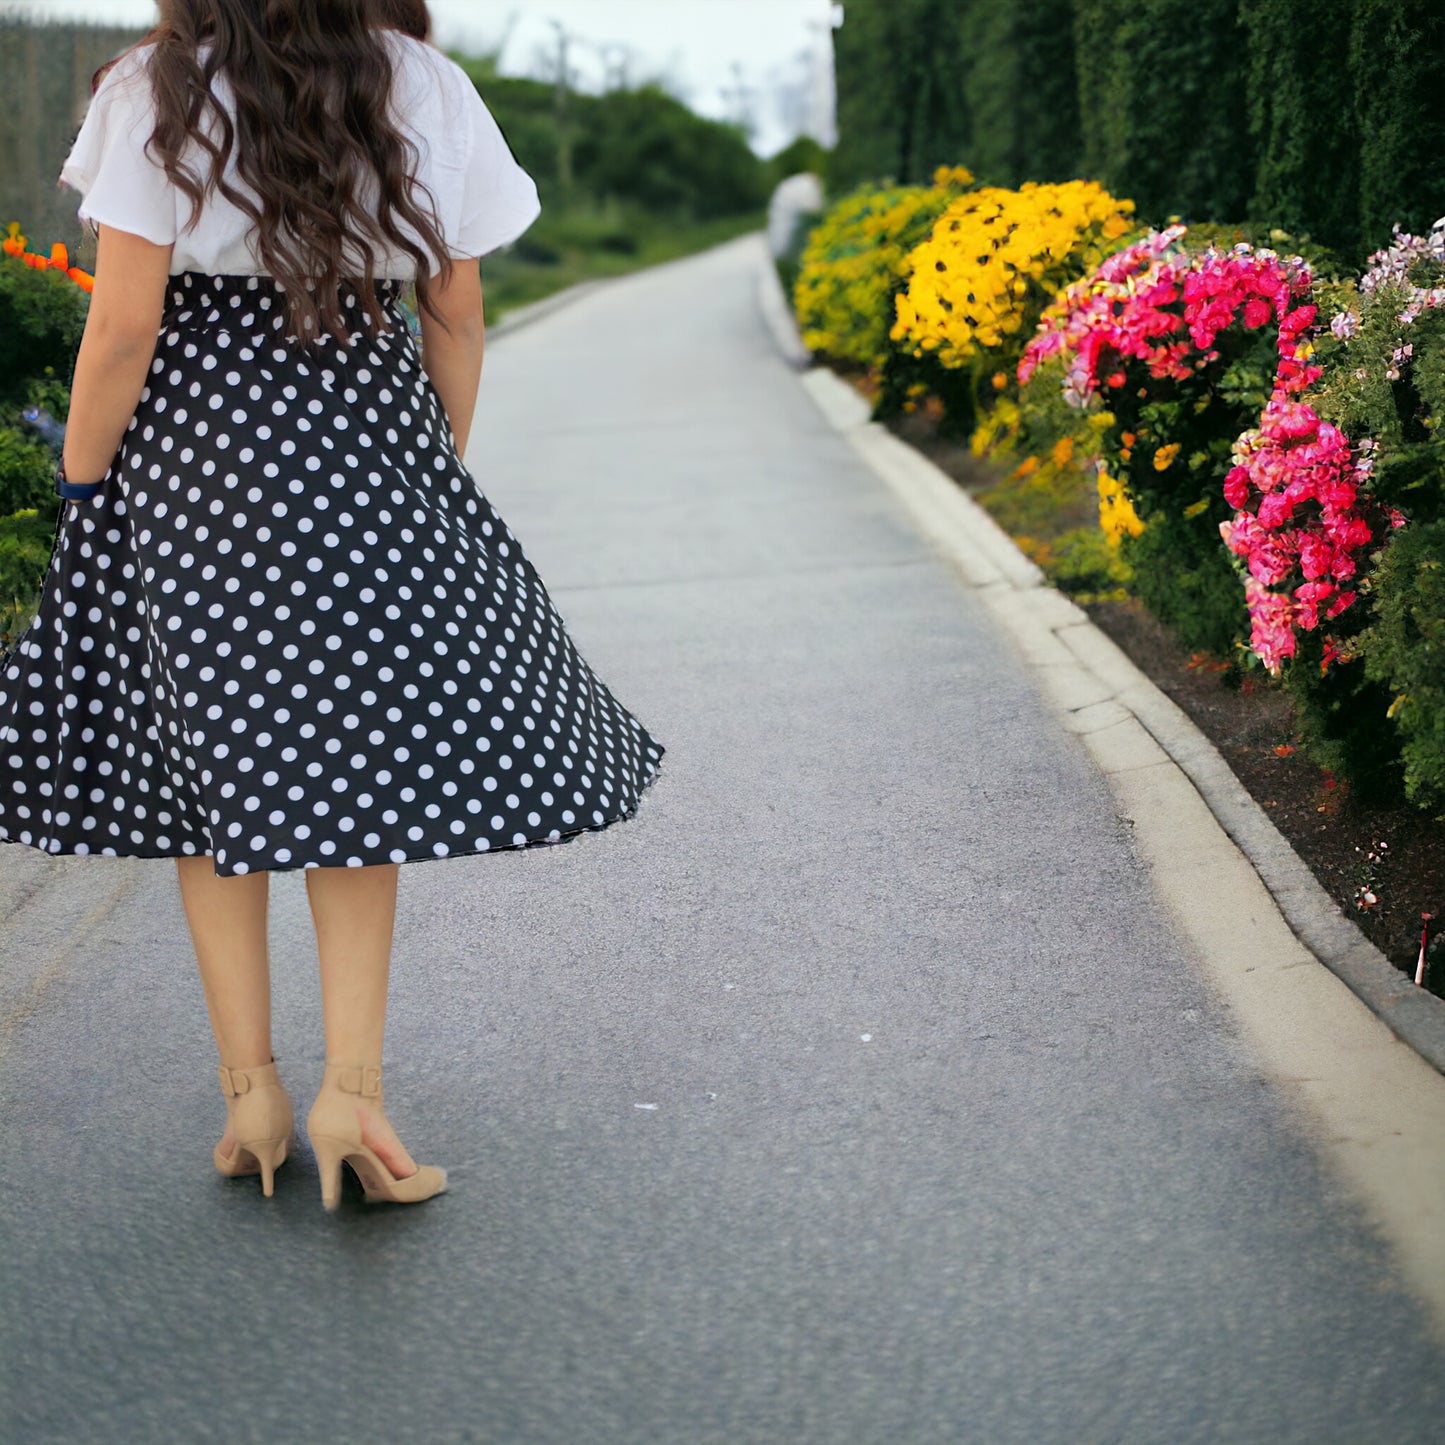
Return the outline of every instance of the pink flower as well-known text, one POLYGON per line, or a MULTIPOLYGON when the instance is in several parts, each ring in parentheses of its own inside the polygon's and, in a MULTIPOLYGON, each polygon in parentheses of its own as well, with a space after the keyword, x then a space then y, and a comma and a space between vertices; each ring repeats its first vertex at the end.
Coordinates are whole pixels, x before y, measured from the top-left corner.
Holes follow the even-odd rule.
POLYGON ((1264 324, 1269 320, 1272 313, 1272 309, 1268 302, 1258 297, 1252 297, 1245 302, 1243 317, 1244 325, 1250 329, 1256 329, 1264 324))
POLYGON ((1224 484, 1224 493, 1227 503, 1236 510, 1243 508, 1248 495, 1249 487, 1248 471, 1245 467, 1236 465, 1227 475, 1224 484))
POLYGON ((1272 673, 1278 674, 1284 660, 1296 654, 1295 608, 1290 598, 1267 590, 1251 578, 1246 580, 1246 598, 1251 618, 1251 647, 1272 673))

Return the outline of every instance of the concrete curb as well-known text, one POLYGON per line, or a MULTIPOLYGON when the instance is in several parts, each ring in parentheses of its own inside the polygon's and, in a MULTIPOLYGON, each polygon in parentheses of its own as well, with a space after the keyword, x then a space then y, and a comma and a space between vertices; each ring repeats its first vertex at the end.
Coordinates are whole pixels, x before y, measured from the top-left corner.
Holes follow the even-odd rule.
POLYGON ((501 336, 517 331, 560 310, 618 278, 599 278, 581 282, 529 304, 507 311, 498 322, 487 324, 486 332, 489 338, 501 336))
MULTIPOLYGON (((1074 730, 1085 734, 1133 718, 1194 786, 1225 833, 1250 862, 1299 941, 1403 1040, 1438 1071, 1445 1075, 1445 1001, 1412 985, 1342 912, 1204 734, 1076 605, 1047 585, 1041 572, 983 510, 939 468, 871 420, 867 401, 831 371, 816 367, 801 378, 820 411, 910 508, 926 533, 984 600, 1047 683, 1046 689, 1073 719, 1074 730)), ((759 302, 772 333, 778 334, 771 314, 787 306, 769 257, 760 249, 759 302), (772 300, 763 301, 771 280, 772 300)))
POLYGON ((812 355, 803 343, 791 308, 785 295, 764 232, 757 235, 758 257, 757 302, 764 321, 780 354, 795 370, 804 371, 812 365, 812 355))

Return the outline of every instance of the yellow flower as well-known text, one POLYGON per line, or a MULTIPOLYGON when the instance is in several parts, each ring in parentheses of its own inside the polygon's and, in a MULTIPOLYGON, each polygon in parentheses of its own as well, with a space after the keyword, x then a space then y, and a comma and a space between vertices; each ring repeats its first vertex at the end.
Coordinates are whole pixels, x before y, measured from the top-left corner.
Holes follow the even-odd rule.
POLYGON ((814 351, 867 366, 877 365, 888 352, 890 340, 916 347, 929 318, 918 318, 905 293, 899 295, 896 314, 892 300, 907 275, 915 245, 971 179, 961 168, 943 168, 934 187, 893 187, 859 191, 837 202, 808 236, 792 298, 804 344, 814 351))
POLYGON ((932 180, 935 187, 952 186, 962 190, 973 184, 975 178, 972 172, 963 166, 948 167, 940 166, 934 171, 932 180))
POLYGON ((1168 469, 1176 459, 1181 449, 1181 444, 1174 443, 1158 448, 1154 454, 1153 463, 1154 470, 1162 472, 1168 469))
POLYGON ((1098 476, 1099 514, 1101 527, 1111 546, 1118 546, 1123 535, 1137 536, 1144 530, 1144 525, 1134 508, 1123 482, 1110 476, 1101 465, 1098 476))
POLYGON ((957 196, 933 224, 931 234, 914 248, 905 265, 907 311, 900 295, 894 336, 905 346, 924 344, 924 337, 934 337, 940 362, 949 367, 964 367, 976 353, 1000 349, 1011 355, 1017 345, 1012 339, 1032 332, 1043 305, 1096 264, 1102 240, 1127 231, 1131 203, 1117 200, 1095 182, 1075 181, 1057 185, 1028 182, 1017 190, 989 186, 957 196))

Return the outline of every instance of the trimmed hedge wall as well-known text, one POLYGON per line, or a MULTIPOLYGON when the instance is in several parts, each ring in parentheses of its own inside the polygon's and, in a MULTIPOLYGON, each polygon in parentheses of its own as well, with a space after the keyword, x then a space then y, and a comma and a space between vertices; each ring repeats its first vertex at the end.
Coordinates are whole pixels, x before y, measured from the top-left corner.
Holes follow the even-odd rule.
POLYGON ((839 137, 830 177, 835 190, 877 178, 922 185, 935 168, 965 157, 984 183, 1006 184, 1087 176, 1135 199, 1142 220, 1264 221, 1338 251, 1351 263, 1388 242, 1392 223, 1423 232, 1445 209, 1445 11, 1429 0, 1187 0, 844 0, 844 23, 835 32, 839 137))

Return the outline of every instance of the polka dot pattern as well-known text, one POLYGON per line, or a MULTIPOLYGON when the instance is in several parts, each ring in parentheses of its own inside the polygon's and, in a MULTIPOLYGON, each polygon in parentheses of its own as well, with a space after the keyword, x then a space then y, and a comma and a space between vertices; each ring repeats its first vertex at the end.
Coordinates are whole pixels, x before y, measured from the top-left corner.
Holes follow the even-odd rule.
POLYGON ((0 665, 0 837, 51 852, 150 857, 213 853, 218 875, 319 866, 360 866, 553 843, 634 814, 665 750, 614 697, 579 654, 535 569, 457 455, 443 410, 397 304, 401 283, 379 286, 393 330, 368 341, 356 297, 347 295, 349 344, 326 339, 308 353, 285 337, 283 293, 271 277, 174 275, 148 383, 100 494, 63 515, 38 617, 0 665))

